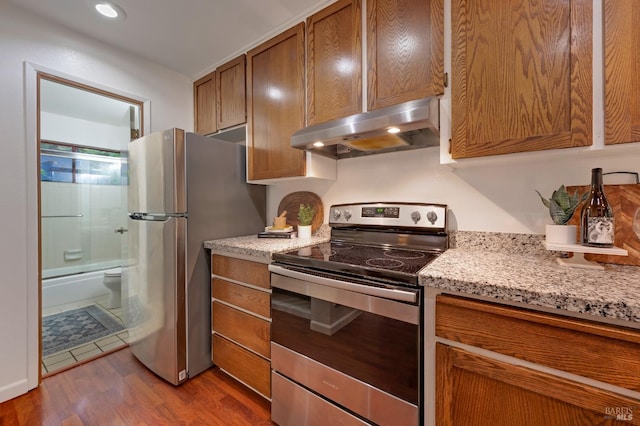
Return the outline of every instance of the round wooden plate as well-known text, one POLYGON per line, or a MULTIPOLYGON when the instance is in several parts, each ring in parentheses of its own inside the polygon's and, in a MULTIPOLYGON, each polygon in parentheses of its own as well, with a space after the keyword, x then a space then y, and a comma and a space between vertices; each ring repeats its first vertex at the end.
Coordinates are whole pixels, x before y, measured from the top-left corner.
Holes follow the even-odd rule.
POLYGON ((314 232, 322 225, 324 212, 322 200, 317 194, 307 191, 298 191, 289 194, 284 197, 279 204, 277 211, 277 216, 284 210, 288 211, 286 215, 287 220, 286 224, 295 226, 299 224, 298 213, 300 204, 305 204, 312 205, 315 209, 316 213, 312 222, 312 232, 314 232))

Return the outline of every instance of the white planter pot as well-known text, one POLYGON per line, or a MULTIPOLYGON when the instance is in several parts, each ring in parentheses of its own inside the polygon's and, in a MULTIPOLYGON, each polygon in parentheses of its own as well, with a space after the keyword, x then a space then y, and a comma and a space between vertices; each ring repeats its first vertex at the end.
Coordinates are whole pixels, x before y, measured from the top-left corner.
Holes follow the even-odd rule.
POLYGON ((298 238, 303 239, 310 239, 311 237, 311 225, 301 226, 303 225, 298 225, 297 230, 298 238))
POLYGON ((552 244, 568 244, 572 245, 577 243, 577 225, 546 225, 546 242, 552 244))

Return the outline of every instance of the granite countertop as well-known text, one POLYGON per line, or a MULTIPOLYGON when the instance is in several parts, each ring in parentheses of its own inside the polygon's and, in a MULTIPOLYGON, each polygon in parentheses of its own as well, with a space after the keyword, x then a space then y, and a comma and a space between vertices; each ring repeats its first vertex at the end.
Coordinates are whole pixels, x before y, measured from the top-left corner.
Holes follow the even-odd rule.
MULTIPOLYGON (((540 307, 596 316, 596 320, 604 318, 633 322, 633 327, 640 327, 640 267, 632 266, 606 265, 605 272, 560 266, 555 260, 557 253, 547 251, 542 244, 544 236, 529 234, 513 234, 455 231, 450 233, 450 248, 420 272, 420 284, 447 291, 493 299, 497 302, 519 303, 540 307)), ((204 247, 214 251, 260 258, 266 262, 270 261, 273 253, 286 251, 329 241, 331 228, 324 225, 311 239, 263 239, 254 235, 206 241, 204 247)))
POLYGON ((279 238, 259 238, 255 235, 243 236, 207 241, 204 242, 204 247, 213 251, 237 254, 259 258, 270 262, 273 253, 282 252, 326 242, 330 240, 330 229, 327 225, 323 225, 310 239, 305 239, 293 238, 289 239, 279 238))
POLYGON ((556 309, 599 317, 634 322, 633 327, 640 326, 640 267, 607 264, 604 271, 560 266, 555 260, 556 254, 545 250, 542 245, 542 237, 510 234, 491 234, 498 237, 488 237, 484 244, 476 239, 472 245, 460 240, 455 247, 448 250, 420 272, 420 283, 425 286, 454 292, 491 298, 500 301, 521 303, 545 308, 556 309))

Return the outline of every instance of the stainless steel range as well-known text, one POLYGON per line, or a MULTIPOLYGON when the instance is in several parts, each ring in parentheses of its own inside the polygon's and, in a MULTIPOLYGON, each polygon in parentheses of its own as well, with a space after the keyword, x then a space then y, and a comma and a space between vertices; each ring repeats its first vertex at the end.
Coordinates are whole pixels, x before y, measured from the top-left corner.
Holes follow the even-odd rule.
POLYGON ((331 242, 273 255, 274 262, 270 265, 272 290, 272 420, 280 425, 344 424, 415 425, 422 423, 423 379, 423 312, 422 289, 418 283, 418 272, 448 248, 446 205, 414 203, 357 203, 332 206, 330 212, 331 242))

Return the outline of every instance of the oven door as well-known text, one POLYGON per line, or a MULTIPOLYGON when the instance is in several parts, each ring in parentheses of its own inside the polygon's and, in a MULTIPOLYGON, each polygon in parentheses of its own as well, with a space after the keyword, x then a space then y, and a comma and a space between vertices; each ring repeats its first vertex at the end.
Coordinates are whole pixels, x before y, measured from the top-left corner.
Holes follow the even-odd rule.
POLYGON ((422 390, 421 289, 391 286, 365 285, 354 280, 338 279, 314 275, 273 264, 268 267, 271 271, 272 299, 272 419, 279 424, 308 424, 310 415, 317 416, 320 412, 325 424, 328 419, 345 420, 339 416, 349 416, 358 421, 364 419, 379 424, 420 424, 422 390), (348 409, 343 411, 327 401, 348 409))

